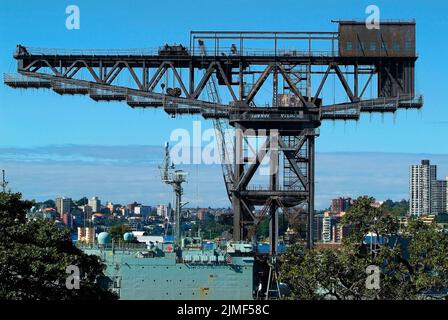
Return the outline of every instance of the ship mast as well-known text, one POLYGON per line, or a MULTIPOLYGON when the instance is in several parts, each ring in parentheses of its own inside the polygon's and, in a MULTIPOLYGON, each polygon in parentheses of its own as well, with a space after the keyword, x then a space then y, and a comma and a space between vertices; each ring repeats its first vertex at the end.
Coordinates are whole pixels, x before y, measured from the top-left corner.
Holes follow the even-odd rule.
POLYGON ((162 172, 161 171, 162 182, 172 185, 176 198, 175 202, 174 225, 175 223, 174 232, 175 243, 179 246, 181 245, 181 222, 180 222, 182 203, 182 198, 183 190, 182 183, 186 182, 186 177, 187 173, 182 170, 175 170, 174 162, 170 164, 169 144, 167 141, 165 144, 165 155, 163 165, 160 169, 164 168, 162 172))

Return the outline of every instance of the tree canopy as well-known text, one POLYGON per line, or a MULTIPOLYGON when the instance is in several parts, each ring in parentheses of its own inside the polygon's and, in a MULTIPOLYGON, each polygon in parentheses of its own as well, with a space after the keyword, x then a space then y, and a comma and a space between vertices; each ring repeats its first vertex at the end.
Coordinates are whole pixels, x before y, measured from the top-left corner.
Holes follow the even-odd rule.
POLYGON ((26 213, 34 202, 22 200, 20 193, 0 193, 0 299, 12 300, 10 299, 24 300, 28 299, 39 300, 97 299, 117 299, 116 295, 100 287, 97 280, 104 276, 103 271, 105 267, 98 257, 85 254, 72 243, 69 230, 56 227, 53 221, 46 219, 31 221, 26 220, 26 213), (80 288, 71 290, 66 287, 67 274, 66 269, 69 265, 77 266, 80 271, 80 288))
POLYGON ((374 198, 364 196, 357 199, 352 207, 343 218, 344 225, 349 228, 350 234, 344 238, 341 246, 336 249, 316 249, 308 250, 298 244, 291 246, 281 258, 280 279, 289 285, 292 293, 291 298, 296 299, 384 299, 388 300, 401 299, 446 298, 446 291, 448 287, 448 235, 438 228, 436 224, 427 224, 417 219, 410 220, 406 226, 400 226, 397 218, 384 212, 384 208, 372 206, 374 198), (377 266, 379 271, 379 288, 367 286, 369 266, 377 266), (372 235, 374 245, 370 246, 364 240, 367 234, 372 235), (387 239, 386 244, 380 239, 387 239))
POLYGON ((112 239, 116 242, 123 241, 123 235, 128 232, 130 232, 132 231, 129 225, 123 223, 112 226, 109 230, 109 233, 112 239))

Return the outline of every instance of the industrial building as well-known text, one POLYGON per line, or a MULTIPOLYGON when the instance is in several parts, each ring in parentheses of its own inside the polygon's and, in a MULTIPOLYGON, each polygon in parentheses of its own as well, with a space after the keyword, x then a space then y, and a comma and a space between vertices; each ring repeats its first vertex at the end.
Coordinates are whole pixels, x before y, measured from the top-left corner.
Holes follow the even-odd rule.
POLYGON ((88 244, 93 244, 95 241, 95 228, 93 227, 78 227, 77 232, 77 238, 79 242, 82 242, 88 244))

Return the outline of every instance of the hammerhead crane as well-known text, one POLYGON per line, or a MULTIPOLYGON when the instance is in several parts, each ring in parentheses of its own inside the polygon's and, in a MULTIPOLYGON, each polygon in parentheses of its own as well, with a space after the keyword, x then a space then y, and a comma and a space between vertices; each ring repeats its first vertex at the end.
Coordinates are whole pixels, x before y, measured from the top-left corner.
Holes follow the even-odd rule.
MULTIPOLYGON (((133 108, 162 108, 172 116, 199 114, 206 119, 215 119, 215 128, 227 122, 235 131, 232 163, 224 168, 224 175, 233 210, 233 238, 237 241, 247 239, 254 224, 267 215, 271 222, 271 256, 276 254, 278 233, 277 214, 280 209, 302 207, 307 215, 307 246, 313 247, 315 142, 322 121, 357 121, 362 113, 394 113, 400 109, 420 109, 423 105, 423 98, 415 93, 415 63, 417 59, 415 36, 415 21, 394 21, 380 22, 381 29, 368 29, 363 21, 338 21, 338 32, 220 31, 191 31, 189 48, 179 45, 165 45, 155 50, 102 51, 98 50, 62 50, 34 48, 18 45, 14 57, 17 61, 17 74, 4 76, 5 84, 15 88, 49 88, 59 94, 74 94, 87 95, 95 101, 123 101, 133 108), (331 75, 338 84, 338 101, 328 102, 322 91, 332 89, 327 80, 331 75), (252 157, 247 154, 247 139, 254 137, 262 141, 252 157), (262 168, 262 162, 268 162, 266 178, 259 186, 255 178, 262 168), (271 104, 259 105, 260 93, 269 91, 271 104), (173 79, 173 86, 165 88, 160 85, 162 77, 173 79), (122 77, 132 81, 132 85, 122 86, 116 80, 122 77), (209 99, 204 99, 202 94, 205 88, 210 92, 209 99), (216 87, 222 95, 213 97, 216 87), (371 91, 371 96, 366 99, 366 91, 371 91), (200 39, 204 45, 195 46, 200 39), (226 94, 226 102, 221 98, 226 94)), ((220 139, 220 147, 228 143, 220 139)), ((337 93, 333 84, 333 97, 337 93)))

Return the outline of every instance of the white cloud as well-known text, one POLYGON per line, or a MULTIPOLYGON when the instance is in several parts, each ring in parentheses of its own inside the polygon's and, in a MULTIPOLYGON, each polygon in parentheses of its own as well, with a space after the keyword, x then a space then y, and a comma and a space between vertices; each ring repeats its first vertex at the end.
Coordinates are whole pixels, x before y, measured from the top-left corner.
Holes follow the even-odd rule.
MULTIPOLYGON (((35 148, 0 148, 0 168, 6 169, 11 190, 22 192, 26 198, 34 198, 38 200, 44 200, 58 196, 68 196, 76 199, 81 197, 98 195, 103 200, 125 203, 136 201, 154 205, 171 201, 173 197, 171 187, 162 183, 158 166, 162 161, 163 147, 151 146, 90 146, 67 145, 35 148)), ((448 155, 405 154, 397 153, 337 153, 317 153, 316 158, 316 208, 321 209, 328 207, 331 198, 342 196, 355 197, 366 194, 371 195, 381 200, 389 198, 396 200, 408 197, 408 166, 429 158, 433 164, 438 164, 439 178, 448 175, 448 155)), ((185 189, 184 199, 194 206, 231 206, 225 191, 220 165, 184 165, 179 167, 189 173, 185 189)))

